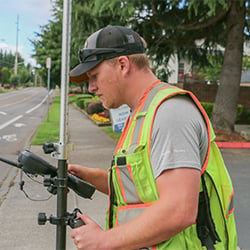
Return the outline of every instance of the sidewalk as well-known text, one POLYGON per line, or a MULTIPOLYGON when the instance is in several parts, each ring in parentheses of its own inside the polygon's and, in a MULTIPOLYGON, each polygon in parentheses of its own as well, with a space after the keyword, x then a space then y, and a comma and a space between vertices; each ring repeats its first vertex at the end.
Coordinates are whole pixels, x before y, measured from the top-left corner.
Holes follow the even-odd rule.
MULTIPOLYGON (((20 190, 18 183, 20 179, 18 175, 15 181, 15 185, 12 187, 7 199, 3 203, 0 212, 1 224, 0 237, 0 249, 17 250, 54 250, 56 247, 56 226, 48 222, 42 226, 38 225, 37 220, 37 216, 39 212, 45 212, 47 216, 56 215, 56 195, 47 201, 29 201, 20 190)), ((70 154, 69 162, 98 168, 107 169, 110 165, 110 163, 115 146, 115 142, 96 126, 85 116, 78 110, 70 106, 69 115, 70 131, 70 143, 73 143, 75 148, 70 154)), ((98 224, 104 228, 105 222, 105 215, 108 204, 108 197, 97 191, 93 195, 92 200, 84 199, 77 195, 71 190, 68 196, 68 212, 72 212, 74 208, 78 207, 83 212, 95 220, 98 224)), ((42 199, 46 198, 50 195, 42 184, 38 184, 24 176, 25 183, 24 188, 31 198, 38 199, 42 199)), ((55 166, 57 165, 57 160, 51 158, 50 155, 43 154, 42 146, 31 146, 30 151, 38 155, 55 166)), ((71 228, 67 226, 67 235, 66 250, 76 249, 72 239, 70 237, 71 228)))

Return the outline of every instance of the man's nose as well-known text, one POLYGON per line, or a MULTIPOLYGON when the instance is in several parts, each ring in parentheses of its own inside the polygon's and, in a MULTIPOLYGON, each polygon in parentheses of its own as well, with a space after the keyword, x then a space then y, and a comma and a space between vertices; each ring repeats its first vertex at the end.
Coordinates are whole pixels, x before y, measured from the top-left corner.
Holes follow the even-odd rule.
POLYGON ((88 92, 89 91, 91 93, 95 93, 97 89, 96 85, 94 84, 92 80, 89 80, 88 92))

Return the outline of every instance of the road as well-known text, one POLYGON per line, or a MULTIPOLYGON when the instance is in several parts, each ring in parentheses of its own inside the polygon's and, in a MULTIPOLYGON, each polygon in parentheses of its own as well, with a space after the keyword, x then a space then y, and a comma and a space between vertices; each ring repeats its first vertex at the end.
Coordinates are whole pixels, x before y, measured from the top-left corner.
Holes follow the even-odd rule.
MULTIPOLYGON (((46 115, 48 109, 47 96, 48 94, 46 88, 35 87, 37 88, 32 87, 0 94, 0 157, 6 158, 11 160, 16 161, 18 153, 23 149, 29 145, 29 141, 41 122, 42 118, 46 115)), ((0 162, 0 205, 6 198, 12 185, 11 184, 18 174, 19 170, 4 163, 0 162)))
POLYGON ((249 215, 250 199, 250 184, 249 180, 250 172, 250 164, 249 166, 250 158, 250 149, 222 149, 221 151, 225 162, 233 182, 234 187, 235 199, 234 198, 235 213, 237 228, 239 244, 240 248, 244 250, 250 250, 250 239, 249 235, 250 229, 250 219, 249 215))

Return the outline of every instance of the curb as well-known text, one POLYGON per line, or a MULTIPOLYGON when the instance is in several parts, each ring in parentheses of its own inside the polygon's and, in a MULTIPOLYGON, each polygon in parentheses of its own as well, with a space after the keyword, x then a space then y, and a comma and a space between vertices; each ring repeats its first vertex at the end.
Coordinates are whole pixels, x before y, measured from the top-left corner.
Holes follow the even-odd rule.
POLYGON ((236 149, 250 149, 250 142, 216 142, 217 146, 220 148, 236 149))

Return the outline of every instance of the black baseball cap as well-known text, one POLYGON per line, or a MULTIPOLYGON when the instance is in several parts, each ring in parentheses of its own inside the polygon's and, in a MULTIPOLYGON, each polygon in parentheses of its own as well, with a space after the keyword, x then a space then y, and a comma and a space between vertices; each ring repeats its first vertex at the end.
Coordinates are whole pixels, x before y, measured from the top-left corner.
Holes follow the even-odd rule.
POLYGON ((87 38, 83 49, 79 50, 78 54, 80 62, 70 73, 70 80, 76 83, 80 83, 84 82, 88 80, 87 72, 95 67, 103 61, 109 59, 117 57, 123 55, 129 55, 134 54, 145 53, 146 48, 144 46, 142 38, 135 32, 131 29, 126 27, 120 26, 112 26, 110 25, 97 31, 87 38))

